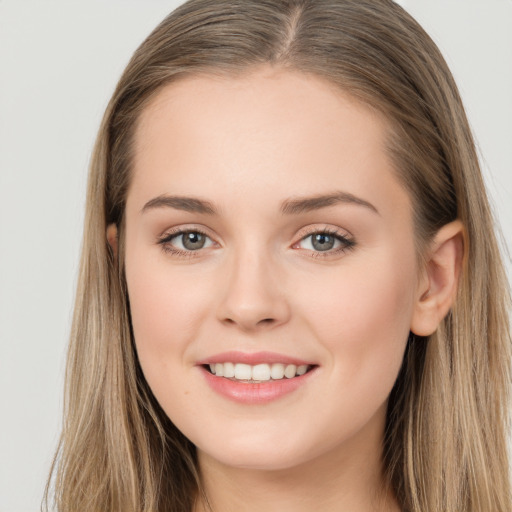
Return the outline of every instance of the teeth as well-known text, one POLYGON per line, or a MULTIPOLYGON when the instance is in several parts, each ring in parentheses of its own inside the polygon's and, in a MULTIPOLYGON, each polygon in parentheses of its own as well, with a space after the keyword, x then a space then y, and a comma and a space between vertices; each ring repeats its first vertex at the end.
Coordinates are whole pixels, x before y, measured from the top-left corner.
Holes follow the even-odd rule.
POLYGON ((252 380, 265 381, 266 381, 270 380, 271 374, 270 368, 268 364, 260 364, 253 367, 252 368, 252 380))
POLYGON ((272 380, 279 380, 285 378, 289 379, 298 376, 304 375, 309 369, 309 365, 302 365, 298 366, 291 364, 286 365, 281 363, 267 364, 260 364, 253 366, 246 364, 239 363, 235 364, 228 362, 224 363, 209 364, 210 370, 214 375, 220 377, 233 378, 237 380, 252 381, 256 381, 260 382, 272 380))
POLYGON ((306 365, 302 365, 297 368, 297 375, 300 375, 298 376, 305 374, 307 372, 308 366, 306 365))
POLYGON ((297 368, 295 365, 287 365, 284 371, 284 376, 289 379, 295 377, 296 372, 297 368))
MULTIPOLYGON (((251 366, 246 364, 236 364, 235 367, 235 373, 234 377, 238 380, 251 380, 252 376, 251 366)), ((217 373, 215 374, 219 376, 217 373)))
POLYGON ((271 371, 271 375, 272 379, 276 380, 281 379, 284 377, 285 366, 283 364, 277 363, 276 364, 272 364, 271 371))
POLYGON ((227 362, 229 363, 224 363, 224 377, 231 378, 235 377, 235 365, 232 363, 231 363, 227 362))
POLYGON ((215 374, 218 376, 223 376, 224 374, 224 365, 222 364, 217 363, 215 366, 215 374))

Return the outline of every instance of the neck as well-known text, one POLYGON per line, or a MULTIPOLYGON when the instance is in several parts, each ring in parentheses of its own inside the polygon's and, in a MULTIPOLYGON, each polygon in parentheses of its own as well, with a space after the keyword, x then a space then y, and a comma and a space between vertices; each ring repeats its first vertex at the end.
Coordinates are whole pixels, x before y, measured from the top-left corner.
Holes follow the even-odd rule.
POLYGON ((210 457, 202 451, 198 451, 199 464, 205 493, 209 507, 203 499, 199 500, 194 512, 250 512, 263 510, 267 512, 308 512, 312 510, 322 510, 322 512, 337 512, 345 510, 352 512, 399 512, 399 507, 383 476, 382 465, 382 429, 379 435, 369 439, 367 432, 350 440, 349 447, 339 447, 321 456, 290 468, 273 470, 244 468, 229 466, 210 457))

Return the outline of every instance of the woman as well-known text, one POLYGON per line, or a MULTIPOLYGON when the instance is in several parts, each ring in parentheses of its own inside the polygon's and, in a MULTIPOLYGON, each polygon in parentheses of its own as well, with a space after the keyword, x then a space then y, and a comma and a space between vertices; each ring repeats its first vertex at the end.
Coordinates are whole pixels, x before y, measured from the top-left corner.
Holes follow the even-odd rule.
POLYGON ((506 439, 510 351, 505 280, 472 138, 455 84, 435 44, 403 10, 390 1, 225 1, 191 0, 172 13, 138 49, 121 78, 104 118, 91 167, 82 263, 69 356, 65 426, 56 471, 56 499, 59 510, 268 510, 505 511, 511 508, 506 439))

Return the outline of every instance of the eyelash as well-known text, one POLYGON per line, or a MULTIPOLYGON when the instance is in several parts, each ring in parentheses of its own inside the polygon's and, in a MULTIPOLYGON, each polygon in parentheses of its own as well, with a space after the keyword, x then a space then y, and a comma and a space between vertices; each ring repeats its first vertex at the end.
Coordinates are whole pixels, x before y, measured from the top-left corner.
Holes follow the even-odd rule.
MULTIPOLYGON (((320 230, 316 229, 304 234, 299 241, 294 244, 294 247, 301 242, 314 235, 322 235, 331 236, 341 243, 341 246, 334 250, 320 251, 311 251, 310 257, 315 258, 327 258, 353 250, 356 245, 355 240, 347 237, 335 229, 325 228, 320 230)), ((183 258, 197 257, 201 249, 185 251, 174 247, 169 243, 174 238, 191 233, 196 233, 204 236, 210 238, 206 232, 198 228, 191 229, 179 230, 165 233, 157 242, 161 246, 163 251, 183 258)))
POLYGON ((190 250, 185 251, 174 247, 170 244, 171 240, 185 234, 194 233, 200 234, 208 238, 210 238, 206 232, 198 228, 193 229, 177 230, 172 232, 168 232, 164 234, 162 238, 159 238, 158 243, 162 246, 162 250, 166 253, 169 253, 179 257, 187 258, 194 257, 198 256, 199 250, 194 251, 190 250))
POLYGON ((327 227, 319 230, 317 229, 313 229, 302 236, 298 242, 294 244, 294 247, 301 242, 314 235, 322 235, 334 237, 341 245, 337 249, 324 251, 312 251, 309 257, 316 258, 326 258, 335 256, 353 250, 356 245, 355 240, 346 236, 336 229, 327 227))

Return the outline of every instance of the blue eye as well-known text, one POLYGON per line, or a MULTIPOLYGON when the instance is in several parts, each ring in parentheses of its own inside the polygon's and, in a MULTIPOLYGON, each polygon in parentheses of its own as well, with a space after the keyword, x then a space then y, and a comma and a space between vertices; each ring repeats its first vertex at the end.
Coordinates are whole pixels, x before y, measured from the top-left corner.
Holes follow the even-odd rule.
POLYGON ((198 250, 212 246, 214 242, 203 232, 196 230, 188 230, 186 231, 181 231, 169 234, 159 240, 159 244, 161 244, 165 250, 169 252, 182 253, 198 251, 198 250))
MULTIPOLYGON (((328 230, 322 230, 313 232, 302 238, 294 247, 310 251, 314 257, 325 257, 337 254, 352 249, 355 245, 355 241, 336 231, 328 230)), ((179 256, 192 256, 199 253, 201 249, 206 249, 216 244, 210 237, 200 230, 195 229, 193 230, 184 230, 168 233, 158 240, 158 244, 161 245, 164 251, 179 256)))
POLYGON ((301 239, 301 240, 297 245, 299 248, 321 253, 323 252, 332 254, 352 248, 355 244, 355 242, 336 232, 326 230, 312 233, 301 239))

